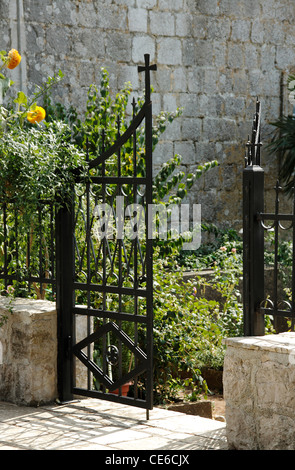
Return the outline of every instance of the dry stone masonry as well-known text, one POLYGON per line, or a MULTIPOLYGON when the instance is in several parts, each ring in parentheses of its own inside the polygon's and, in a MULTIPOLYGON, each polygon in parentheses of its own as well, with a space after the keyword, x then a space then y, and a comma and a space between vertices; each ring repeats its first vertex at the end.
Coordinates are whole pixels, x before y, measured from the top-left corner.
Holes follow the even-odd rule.
MULTIPOLYGON (((136 93, 141 93, 143 85, 136 66, 142 62, 144 53, 150 53, 151 61, 157 63, 158 68, 151 78, 154 88, 153 100, 155 114, 162 109, 172 111, 177 107, 183 107, 183 114, 163 136, 154 156, 156 167, 178 152, 183 158, 183 169, 187 172, 201 162, 218 158, 220 166, 209 173, 191 191, 190 200, 202 204, 202 219, 225 225, 241 225, 241 175, 246 140, 249 132, 257 94, 262 102, 263 128, 263 141, 267 141, 269 128, 268 121, 278 118, 281 107, 289 106, 286 93, 282 93, 281 84, 295 63, 295 4, 292 0, 61 0, 2 0, 0 6, 1 48, 19 47, 23 58, 22 65, 13 75, 24 89, 33 90, 34 86, 61 69, 66 77, 56 92, 57 98, 66 105, 73 104, 82 110, 85 104, 87 88, 92 83, 98 83, 100 67, 105 66, 110 73, 111 87, 114 92, 130 80, 136 93)), ((276 161, 264 155, 263 165, 271 174, 276 172, 276 161)))

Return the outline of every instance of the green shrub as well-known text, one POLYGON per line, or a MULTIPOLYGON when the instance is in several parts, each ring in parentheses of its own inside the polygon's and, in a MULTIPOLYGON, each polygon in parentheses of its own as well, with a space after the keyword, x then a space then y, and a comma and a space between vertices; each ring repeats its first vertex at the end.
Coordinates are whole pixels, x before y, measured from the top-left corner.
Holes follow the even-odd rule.
MULTIPOLYGON (((71 194, 74 178, 73 170, 79 167, 83 170, 86 166, 86 154, 75 143, 72 138, 72 131, 67 120, 58 120, 42 119, 42 123, 28 121, 30 113, 36 109, 38 100, 49 93, 52 87, 62 79, 62 74, 60 71, 56 76, 48 78, 43 87, 39 87, 30 100, 21 90, 13 100, 13 96, 9 98, 6 107, 1 106, 0 121, 0 197, 2 201, 13 200, 21 211, 28 214, 29 220, 36 210, 40 200, 48 199, 57 204, 67 202, 71 194)), ((5 91, 14 83, 9 81, 5 91)), ((0 74, 0 80, 4 80, 3 75, 0 74)))
POLYGON ((238 285, 241 269, 241 264, 235 252, 230 250, 226 254, 222 251, 223 259, 219 266, 215 264, 214 271, 215 275, 210 285, 222 295, 223 302, 208 300, 200 294, 197 295, 207 283, 201 276, 184 282, 183 270, 172 271, 167 268, 167 263, 161 260, 155 261, 154 277, 154 344, 155 376, 157 396, 169 400, 175 398, 178 391, 185 386, 185 380, 181 378, 187 373, 191 377, 195 387, 194 393, 206 392, 206 385, 202 379, 201 368, 208 367, 222 370, 225 348, 221 340, 225 337, 242 335, 242 308, 238 285), (223 271, 221 275, 221 265, 223 271))
POLYGON ((18 207, 30 213, 35 210, 40 200, 45 199, 58 202, 57 195, 60 201, 68 201, 74 182, 73 170, 79 166, 86 166, 85 154, 71 142, 71 132, 67 124, 60 121, 47 124, 42 127, 29 126, 21 127, 13 126, 0 137, 0 152, 1 156, 0 167, 0 194, 2 199, 13 199, 18 207))

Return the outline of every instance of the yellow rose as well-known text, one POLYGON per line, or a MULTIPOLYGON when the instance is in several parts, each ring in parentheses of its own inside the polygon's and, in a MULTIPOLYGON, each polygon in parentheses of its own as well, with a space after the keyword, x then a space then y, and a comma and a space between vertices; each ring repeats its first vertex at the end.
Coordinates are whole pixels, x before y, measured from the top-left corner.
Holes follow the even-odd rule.
POLYGON ((36 106, 36 108, 35 109, 28 112, 27 118, 30 123, 34 123, 38 122, 38 123, 44 119, 46 115, 46 113, 44 109, 42 107, 36 106))
POLYGON ((17 50, 15 49, 11 49, 8 54, 7 68, 12 69, 13 69, 17 66, 18 66, 21 60, 21 56, 17 50))

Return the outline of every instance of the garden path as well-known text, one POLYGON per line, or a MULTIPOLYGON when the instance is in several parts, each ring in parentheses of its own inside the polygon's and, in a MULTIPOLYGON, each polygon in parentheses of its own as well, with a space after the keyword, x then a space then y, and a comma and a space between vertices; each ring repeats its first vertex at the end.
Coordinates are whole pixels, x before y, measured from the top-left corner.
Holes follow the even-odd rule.
POLYGON ((197 416, 188 415, 156 407, 150 413, 150 419, 146 421, 146 411, 134 407, 92 399, 84 399, 62 405, 53 404, 36 408, 18 406, 0 401, 0 450, 104 450, 112 452, 117 450, 132 451, 146 450, 159 451, 166 450, 187 450, 227 450, 226 429, 226 423, 197 416))

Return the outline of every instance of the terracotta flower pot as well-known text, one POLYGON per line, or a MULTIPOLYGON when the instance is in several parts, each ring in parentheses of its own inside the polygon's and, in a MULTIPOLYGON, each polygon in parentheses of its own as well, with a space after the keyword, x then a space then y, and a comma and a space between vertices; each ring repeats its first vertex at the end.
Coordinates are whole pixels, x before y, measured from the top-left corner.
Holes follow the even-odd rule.
MULTIPOLYGON (((132 385, 132 382, 129 382, 125 383, 125 384, 121 386, 121 396, 127 396, 129 389, 130 385, 132 385)), ((119 389, 118 389, 108 392, 114 394, 119 395, 119 389)))

